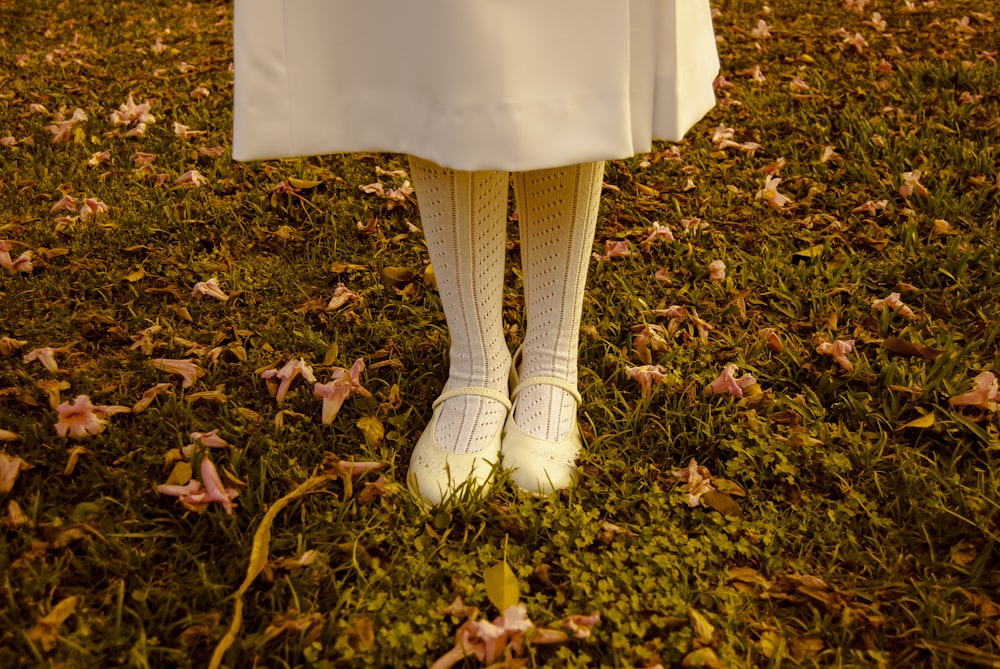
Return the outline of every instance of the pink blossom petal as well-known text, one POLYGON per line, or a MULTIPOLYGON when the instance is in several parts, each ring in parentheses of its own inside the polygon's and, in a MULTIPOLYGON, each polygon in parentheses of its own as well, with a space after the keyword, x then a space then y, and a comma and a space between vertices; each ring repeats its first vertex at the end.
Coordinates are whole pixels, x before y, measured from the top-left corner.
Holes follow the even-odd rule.
POLYGON ((953 406, 971 406, 990 411, 997 411, 998 402, 1000 402, 1000 384, 996 375, 988 371, 984 371, 974 378, 974 388, 970 391, 950 398, 949 403, 953 406))
POLYGON ((69 436, 75 439, 80 439, 103 432, 107 422, 98 416, 88 396, 79 394, 72 402, 63 402, 57 406, 56 410, 59 417, 55 426, 56 431, 59 436, 69 436))
POLYGON ((854 372, 854 365, 846 356, 852 351, 855 341, 854 339, 846 340, 841 340, 837 339, 833 343, 825 342, 816 347, 816 351, 821 354, 831 355, 834 359, 846 372, 854 372))

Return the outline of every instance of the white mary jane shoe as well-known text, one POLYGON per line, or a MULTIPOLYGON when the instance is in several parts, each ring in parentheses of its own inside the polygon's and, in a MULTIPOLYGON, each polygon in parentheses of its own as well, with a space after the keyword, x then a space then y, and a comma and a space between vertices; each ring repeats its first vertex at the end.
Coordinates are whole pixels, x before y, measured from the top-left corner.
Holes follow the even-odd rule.
POLYGON ((518 427, 514 420, 514 409, 518 392, 531 385, 552 385, 568 392, 580 404, 582 399, 578 391, 572 384, 556 377, 535 377, 519 382, 512 368, 511 380, 515 386, 510 395, 513 404, 504 427, 501 449, 503 468, 511 470, 510 479, 525 491, 538 495, 546 495, 571 486, 575 481, 577 472, 576 460, 583 448, 583 439, 579 424, 575 422, 568 435, 561 440, 555 441, 540 439, 527 434, 518 427))
POLYGON ((457 453, 444 450, 437 446, 434 435, 442 403, 451 398, 462 395, 475 395, 498 401, 510 412, 511 403, 507 396, 497 391, 482 387, 461 387, 453 389, 447 389, 434 401, 432 417, 417 442, 412 453, 407 478, 407 485, 412 494, 427 507, 436 506, 466 485, 473 486, 478 495, 485 493, 489 487, 489 477, 499 459, 502 430, 498 432, 485 448, 470 454, 457 453))

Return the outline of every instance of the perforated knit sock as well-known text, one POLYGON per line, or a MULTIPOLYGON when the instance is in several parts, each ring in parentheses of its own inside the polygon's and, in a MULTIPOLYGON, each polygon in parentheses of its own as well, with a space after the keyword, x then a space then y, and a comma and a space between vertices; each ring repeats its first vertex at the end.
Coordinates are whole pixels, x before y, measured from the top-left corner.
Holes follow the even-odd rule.
MULTIPOLYGON (((525 380, 539 376, 552 376, 576 385, 579 348, 579 332, 586 279, 596 226, 604 163, 596 162, 560 168, 515 173, 514 180, 520 228, 520 243, 527 323, 518 378, 525 380)), ((577 419, 577 405, 572 396, 564 390, 550 385, 528 385, 518 396, 513 420, 521 430, 535 438, 558 441, 566 437, 577 419)))
MULTIPOLYGON (((506 221, 509 173, 494 171, 457 171, 411 156, 410 167, 425 237, 450 335, 449 389, 469 386, 490 388, 506 395, 511 356, 503 335, 502 320, 502 291, 504 280, 506 221)), ((479 396, 462 395, 446 400, 442 405, 434 435, 438 448, 459 453, 473 453, 485 448, 498 433, 506 419, 507 408, 495 400, 479 396)))

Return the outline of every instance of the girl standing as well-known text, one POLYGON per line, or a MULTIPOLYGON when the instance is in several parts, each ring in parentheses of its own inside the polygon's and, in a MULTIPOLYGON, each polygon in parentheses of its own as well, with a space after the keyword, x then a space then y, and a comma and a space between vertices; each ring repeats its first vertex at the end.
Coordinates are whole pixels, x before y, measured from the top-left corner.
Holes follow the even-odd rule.
POLYGON ((425 504, 435 505, 467 484, 484 490, 495 464, 500 461, 518 486, 541 495, 571 485, 583 440, 576 419, 578 341, 584 291, 596 224, 604 161, 650 151, 653 139, 677 140, 714 105, 713 82, 719 68, 708 0, 325 0, 235 0, 235 61, 234 160, 252 160, 355 151, 386 151, 408 154, 421 220, 451 338, 449 378, 412 453, 407 483, 425 504), (527 326, 523 343, 513 361, 503 336, 502 309, 507 201, 511 173, 517 203, 527 326))

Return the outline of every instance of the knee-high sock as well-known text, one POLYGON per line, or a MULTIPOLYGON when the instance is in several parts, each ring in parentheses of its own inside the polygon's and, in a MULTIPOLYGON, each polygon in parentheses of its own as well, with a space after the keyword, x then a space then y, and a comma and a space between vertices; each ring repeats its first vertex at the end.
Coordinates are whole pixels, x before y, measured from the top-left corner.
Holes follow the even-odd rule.
MULTIPOLYGON (((509 173, 493 171, 457 171, 411 156, 410 164, 422 225, 450 334, 449 388, 470 386, 487 387, 506 394, 510 357, 502 326, 502 292, 504 281, 505 245, 509 173)), ((465 394, 443 402, 434 437, 439 448, 460 453, 471 453, 483 449, 501 428, 506 418, 506 408, 494 400, 465 394)))
MULTIPOLYGON (((525 292, 526 326, 520 375, 523 381, 536 376, 554 376, 576 385, 579 348, 579 332, 586 279, 596 226, 604 163, 594 162, 560 168, 514 173, 514 183, 520 227, 520 247, 525 292)), ((564 390, 546 385, 531 385, 519 394, 514 416, 515 423, 525 432, 539 439, 559 440, 567 436, 577 417, 577 407, 574 399, 564 390)))

